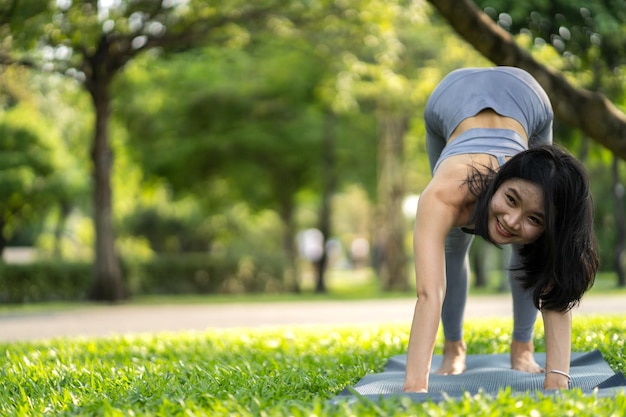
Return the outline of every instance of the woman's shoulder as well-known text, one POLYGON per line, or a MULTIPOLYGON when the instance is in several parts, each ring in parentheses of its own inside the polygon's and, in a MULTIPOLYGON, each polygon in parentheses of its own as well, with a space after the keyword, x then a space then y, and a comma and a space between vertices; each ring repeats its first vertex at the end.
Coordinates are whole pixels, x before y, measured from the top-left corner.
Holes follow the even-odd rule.
POLYGON ((444 175, 439 171, 429 183, 420 196, 420 200, 431 203, 438 203, 443 204, 453 209, 461 207, 465 202, 468 191, 464 176, 454 175, 444 175))
POLYGON ((465 226, 469 220, 470 215, 476 201, 475 195, 469 190, 468 179, 474 174, 475 170, 487 172, 493 168, 494 159, 491 155, 477 154, 465 154, 451 157, 442 162, 424 192, 422 197, 426 197, 426 201, 435 201, 444 204, 456 213, 457 221, 457 226, 465 226))

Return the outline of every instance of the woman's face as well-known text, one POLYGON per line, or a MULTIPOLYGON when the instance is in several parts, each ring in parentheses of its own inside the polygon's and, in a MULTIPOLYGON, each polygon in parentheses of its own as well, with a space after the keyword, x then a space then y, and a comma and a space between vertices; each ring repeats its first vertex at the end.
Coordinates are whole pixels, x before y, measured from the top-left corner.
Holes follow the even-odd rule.
POLYGON ((532 243, 544 233, 545 224, 544 201, 541 187, 534 183, 517 178, 513 178, 503 182, 496 191, 490 202, 488 228, 490 237, 495 244, 509 244, 513 243, 524 244, 532 243))

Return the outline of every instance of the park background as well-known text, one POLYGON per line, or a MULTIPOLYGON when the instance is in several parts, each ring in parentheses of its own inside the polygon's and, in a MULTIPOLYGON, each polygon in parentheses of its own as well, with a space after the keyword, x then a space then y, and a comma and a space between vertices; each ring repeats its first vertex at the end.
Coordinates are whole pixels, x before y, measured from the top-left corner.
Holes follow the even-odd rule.
MULTIPOLYGON (((327 292, 329 283, 363 283, 373 291, 411 291, 412 281, 412 217, 417 199, 430 177, 424 141, 423 109, 430 92, 443 76, 455 68, 509 63, 528 67, 541 82, 556 74, 583 97, 598 91, 609 103, 551 95, 556 114, 555 140, 583 161, 591 176, 601 257, 600 279, 615 286, 625 286, 624 136, 616 135, 623 120, 626 7, 617 2, 477 1, 478 8, 454 23, 455 2, 361 0, 325 1, 196 2, 190 1, 136 2, 123 0, 28 2, 7 1, 1 12, 0 143, 0 248, 6 261, 0 267, 0 303, 71 300, 119 301, 148 294, 280 293, 327 292), (495 36, 477 25, 478 41, 463 31, 462 22, 470 22, 483 11, 482 19, 497 23, 495 36), (560 120, 566 103, 577 110, 578 117, 560 120)), ((477 241, 472 249, 474 286, 496 289, 505 286, 502 271, 504 254, 477 241)))
MULTIPOLYGON (((0 251, 0 321, 3 331, 41 322, 31 338, 0 343, 0 414, 20 416, 60 415, 127 416, 263 416, 530 415, 623 416, 626 408, 624 391, 606 399, 572 390, 557 395, 521 394, 504 389, 496 395, 468 395, 460 400, 416 404, 402 397, 376 403, 361 400, 332 405, 329 400, 367 374, 381 371, 389 357, 406 351, 410 316, 401 323, 344 324, 340 316, 335 325, 220 329, 132 334, 43 337, 42 328, 54 332, 56 319, 66 316, 96 328, 91 312, 104 311, 104 322, 132 323, 130 310, 144 306, 190 312, 196 307, 225 305, 249 315, 252 301, 281 315, 278 305, 315 305, 315 314, 332 305, 352 306, 346 298, 375 297, 392 305, 414 298, 411 245, 414 204, 430 177, 424 144, 423 109, 430 92, 447 72, 465 66, 515 65, 530 71, 546 89, 555 109, 555 140, 583 161, 591 176, 602 264, 590 301, 621 309, 624 283, 626 118, 624 114, 625 5, 621 1, 389 0, 90 0, 0 0, 0 251)), ((625 370, 624 313, 583 316, 574 311, 572 350, 599 350, 615 372, 625 370)), ((469 354, 508 352, 511 318, 468 319, 464 327, 469 354)), ((505 253, 476 241, 473 248, 473 292, 502 291, 505 253)), ((538 352, 546 350, 539 321, 533 339, 538 352)))

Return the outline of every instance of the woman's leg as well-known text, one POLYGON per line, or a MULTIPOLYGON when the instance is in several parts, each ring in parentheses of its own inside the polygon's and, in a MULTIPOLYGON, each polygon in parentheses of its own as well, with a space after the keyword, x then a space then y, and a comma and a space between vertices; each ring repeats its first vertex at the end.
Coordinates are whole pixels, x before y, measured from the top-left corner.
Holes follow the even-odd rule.
POLYGON ((512 294, 513 304, 513 332, 511 346, 511 362, 512 368, 522 371, 536 373, 544 371, 534 359, 533 333, 538 311, 533 302, 532 296, 532 292, 523 288, 520 281, 515 278, 516 273, 515 268, 519 267, 520 263, 520 258, 518 254, 518 248, 514 246, 512 252, 509 264, 509 280, 512 294))
POLYGON ((470 270, 468 253, 474 236, 463 232, 459 229, 453 229, 449 234, 446 240, 446 294, 442 309, 442 321, 444 333, 446 340, 455 341, 462 340, 463 334, 463 320, 469 285, 470 270))

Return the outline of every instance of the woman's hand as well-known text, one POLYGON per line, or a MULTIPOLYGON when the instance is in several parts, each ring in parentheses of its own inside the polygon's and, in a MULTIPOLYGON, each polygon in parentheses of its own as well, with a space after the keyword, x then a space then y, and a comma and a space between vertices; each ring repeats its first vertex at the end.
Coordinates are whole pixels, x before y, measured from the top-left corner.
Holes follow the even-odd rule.
POLYGON ((431 362, 435 345, 446 288, 445 263, 445 240, 451 229, 456 226, 465 203, 465 194, 459 187, 465 175, 465 170, 447 172, 442 167, 420 196, 415 220, 413 240, 417 299, 414 311, 407 353, 406 373, 404 388, 404 392, 427 392, 431 362))
POLYGON ((571 354, 571 312, 561 312, 546 310, 542 310, 544 325, 546 348, 546 359, 544 389, 548 390, 563 389, 569 388, 569 374, 571 354))
POLYGON ((569 389, 570 385, 569 386, 570 379, 566 376, 558 373, 554 373, 546 373, 544 383, 544 390, 552 390, 569 389))

